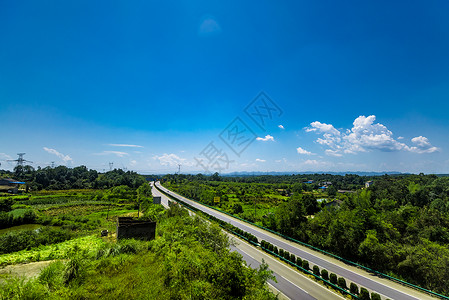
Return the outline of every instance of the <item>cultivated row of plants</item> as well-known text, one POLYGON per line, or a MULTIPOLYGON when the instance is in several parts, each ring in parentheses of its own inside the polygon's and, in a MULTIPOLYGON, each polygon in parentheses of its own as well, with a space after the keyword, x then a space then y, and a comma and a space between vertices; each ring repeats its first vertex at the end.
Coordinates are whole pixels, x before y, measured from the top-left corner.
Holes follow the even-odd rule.
POLYGON ((297 256, 264 240, 260 241, 260 247, 266 252, 280 258, 284 261, 295 267, 299 270, 307 274, 312 275, 317 279, 333 287, 338 287, 340 291, 344 292, 363 300, 380 300, 381 298, 379 294, 373 292, 371 295, 367 289, 363 287, 359 288, 355 283, 351 282, 348 288, 345 278, 339 277, 334 273, 330 273, 325 269, 321 269, 316 265, 311 269, 308 261, 297 256))

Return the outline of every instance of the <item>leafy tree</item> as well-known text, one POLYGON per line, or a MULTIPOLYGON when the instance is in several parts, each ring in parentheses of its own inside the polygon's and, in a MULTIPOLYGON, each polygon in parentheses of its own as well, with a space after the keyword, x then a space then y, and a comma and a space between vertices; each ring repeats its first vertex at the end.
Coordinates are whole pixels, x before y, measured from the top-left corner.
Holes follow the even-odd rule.
POLYGON ((146 208, 150 202, 150 199, 152 199, 152 193, 150 185, 147 183, 143 183, 137 190, 137 195, 136 202, 138 206, 138 216, 139 218, 139 213, 141 209, 142 204, 144 204, 146 208))
POLYGON ((329 279, 328 272, 326 269, 322 269, 321 272, 321 276, 324 280, 328 280, 329 279))
POLYGON ((360 290, 359 298, 362 300, 370 300, 371 298, 369 293, 367 289, 363 287, 360 290))
POLYGON ((359 293, 358 286, 353 282, 351 282, 350 285, 350 293, 357 295, 359 293))
POLYGON ((338 280, 338 286, 344 289, 347 289, 346 281, 343 277, 339 277, 338 280))

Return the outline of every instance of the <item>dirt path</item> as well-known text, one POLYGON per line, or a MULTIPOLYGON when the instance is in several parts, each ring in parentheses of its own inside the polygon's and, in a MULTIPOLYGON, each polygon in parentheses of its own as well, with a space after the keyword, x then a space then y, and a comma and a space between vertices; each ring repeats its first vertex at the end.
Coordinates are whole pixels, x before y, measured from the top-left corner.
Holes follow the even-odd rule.
POLYGON ((14 265, 10 265, 3 268, 0 268, 0 280, 5 275, 20 276, 24 276, 28 278, 30 278, 38 276, 41 271, 54 261, 55 260, 51 260, 49 261, 45 261, 35 262, 24 264, 14 265))

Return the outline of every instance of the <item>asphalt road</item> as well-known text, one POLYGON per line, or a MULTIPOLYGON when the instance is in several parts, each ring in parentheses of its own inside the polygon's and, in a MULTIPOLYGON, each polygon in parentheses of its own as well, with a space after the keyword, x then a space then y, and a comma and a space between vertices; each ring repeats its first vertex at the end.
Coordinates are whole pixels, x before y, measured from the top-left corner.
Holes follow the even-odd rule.
MULTIPOLYGON (((269 283, 274 289, 275 294, 276 290, 280 292, 279 297, 281 299, 303 299, 307 300, 316 299, 330 300, 337 299, 343 300, 344 298, 300 273, 290 267, 284 263, 242 240, 241 240, 230 234, 227 233, 231 241, 231 251, 235 251, 241 254, 247 265, 256 268, 264 261, 269 265, 269 267, 273 272, 277 282, 269 281, 269 283)), ((168 204, 169 198, 158 190, 154 188, 152 190, 153 196, 160 196, 162 205, 167 208, 170 206, 168 204)))
POLYGON ((293 254, 309 261, 311 267, 316 264, 321 268, 327 269, 329 273, 333 273, 345 278, 347 282, 355 282, 359 287, 364 287, 381 295, 383 299, 394 299, 400 300, 405 299, 409 300, 426 299, 437 299, 429 295, 407 287, 397 283, 377 276, 361 269, 346 264, 338 260, 308 248, 292 242, 255 226, 222 213, 181 196, 165 188, 158 183, 156 186, 166 192, 173 197, 177 198, 201 210, 210 215, 214 216, 256 236, 260 240, 265 240, 293 254))

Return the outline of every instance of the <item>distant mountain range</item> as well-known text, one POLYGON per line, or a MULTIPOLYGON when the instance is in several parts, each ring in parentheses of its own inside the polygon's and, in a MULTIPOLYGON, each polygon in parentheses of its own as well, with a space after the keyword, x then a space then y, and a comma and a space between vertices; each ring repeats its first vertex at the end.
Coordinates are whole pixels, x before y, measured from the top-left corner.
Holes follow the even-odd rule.
POLYGON ((340 175, 353 174, 361 176, 379 176, 387 174, 390 175, 406 175, 411 173, 405 173, 393 171, 391 172, 372 172, 356 171, 338 172, 320 171, 314 172, 310 171, 300 172, 277 172, 273 171, 269 172, 248 172, 235 172, 220 174, 222 176, 251 176, 274 175, 286 175, 309 174, 321 174, 340 175))

